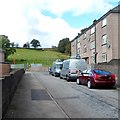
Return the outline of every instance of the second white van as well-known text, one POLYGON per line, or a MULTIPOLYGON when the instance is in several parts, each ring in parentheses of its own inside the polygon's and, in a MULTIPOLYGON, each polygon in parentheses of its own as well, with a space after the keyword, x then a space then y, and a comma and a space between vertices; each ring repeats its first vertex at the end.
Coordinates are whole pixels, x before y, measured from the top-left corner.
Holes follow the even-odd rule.
POLYGON ((74 81, 76 81, 79 75, 79 73, 87 68, 87 64, 85 60, 83 59, 77 59, 73 58, 75 59, 68 59, 63 61, 63 66, 61 71, 60 72, 60 76, 61 80, 62 78, 67 80, 68 81, 76 80, 74 81))

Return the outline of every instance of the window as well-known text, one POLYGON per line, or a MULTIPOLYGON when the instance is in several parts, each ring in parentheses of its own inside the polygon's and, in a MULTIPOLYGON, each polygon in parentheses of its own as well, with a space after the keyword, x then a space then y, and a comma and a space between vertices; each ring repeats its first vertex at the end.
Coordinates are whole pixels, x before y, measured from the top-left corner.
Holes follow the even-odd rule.
POLYGON ((80 43, 77 43, 77 48, 80 48, 80 43))
POLYGON ((91 28, 91 33, 92 35, 95 31, 95 27, 91 28))
POLYGON ((87 38, 87 41, 90 42, 90 38, 87 38))
POLYGON ((111 73, 107 71, 96 69, 93 71, 97 74, 102 75, 111 75, 111 73))
POLYGON ((69 61, 65 61, 67 62, 63 63, 63 67, 64 69, 68 69, 69 67, 70 62, 69 61))
POLYGON ((85 44, 83 47, 83 51, 84 53, 87 52, 87 48, 85 44))
POLYGON ((85 32, 83 36, 85 40, 86 37, 86 33, 85 32))
POLYGON ((91 62, 94 63, 95 63, 95 56, 91 56, 91 62))
POLYGON ((107 54, 106 53, 102 53, 102 62, 107 62, 107 54))
POLYGON ((102 38, 102 44, 106 44, 107 42, 107 35, 103 35, 102 38))
POLYGON ((107 21, 105 17, 102 21, 102 27, 106 26, 107 25, 107 21))
POLYGON ((95 47, 95 41, 92 41, 91 44, 91 49, 94 49, 95 47))
POLYGON ((76 53, 80 54, 80 48, 78 48, 78 52, 76 53))
POLYGON ((80 36, 77 40, 78 44, 80 41, 80 36))

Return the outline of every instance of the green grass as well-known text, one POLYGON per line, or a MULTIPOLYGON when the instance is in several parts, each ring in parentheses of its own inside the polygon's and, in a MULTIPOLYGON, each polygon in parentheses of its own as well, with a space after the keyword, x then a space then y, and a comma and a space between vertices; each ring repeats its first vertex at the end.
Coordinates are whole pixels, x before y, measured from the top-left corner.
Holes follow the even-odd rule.
POLYGON ((11 63, 13 63, 13 60, 16 59, 16 64, 35 64, 33 63, 38 64, 42 64, 44 66, 51 66, 53 61, 57 59, 61 59, 63 60, 69 58, 69 56, 65 54, 63 54, 59 52, 54 51, 50 49, 41 50, 37 49, 39 50, 31 49, 23 49, 17 48, 16 51, 17 52, 13 54, 8 57, 7 61, 11 63))

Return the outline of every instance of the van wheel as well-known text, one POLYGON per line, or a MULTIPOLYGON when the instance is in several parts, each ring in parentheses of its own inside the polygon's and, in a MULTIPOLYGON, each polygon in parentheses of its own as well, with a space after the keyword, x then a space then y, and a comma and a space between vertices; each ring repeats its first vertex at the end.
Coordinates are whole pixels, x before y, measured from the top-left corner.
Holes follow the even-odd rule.
POLYGON ((87 86, 90 90, 92 87, 92 85, 90 80, 88 80, 87 85, 87 86))
POLYGON ((56 72, 54 76, 57 77, 56 72))
POLYGON ((60 74, 60 79, 63 79, 61 76, 60 74))
POLYGON ((79 86, 81 83, 79 79, 78 77, 76 82, 79 86))

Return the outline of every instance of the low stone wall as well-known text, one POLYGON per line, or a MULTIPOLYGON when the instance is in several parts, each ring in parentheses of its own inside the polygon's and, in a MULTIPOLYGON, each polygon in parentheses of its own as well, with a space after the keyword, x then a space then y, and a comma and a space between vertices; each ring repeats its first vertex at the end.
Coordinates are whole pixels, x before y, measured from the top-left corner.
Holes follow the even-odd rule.
POLYGON ((12 72, 11 73, 9 76, 6 76, 0 80, 0 84, 2 84, 2 117, 3 115, 2 119, 3 118, 6 111, 8 107, 8 106, 10 103, 14 94, 18 84, 22 77, 25 72, 25 70, 23 69, 18 69, 20 70, 15 70, 12 72))

